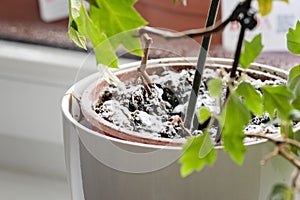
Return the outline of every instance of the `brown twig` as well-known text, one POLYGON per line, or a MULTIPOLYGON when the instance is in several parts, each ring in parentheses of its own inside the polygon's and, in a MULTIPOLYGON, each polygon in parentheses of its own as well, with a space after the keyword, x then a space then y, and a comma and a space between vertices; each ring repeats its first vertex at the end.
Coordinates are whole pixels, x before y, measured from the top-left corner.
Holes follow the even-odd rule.
POLYGON ((171 124, 173 124, 177 123, 182 129, 186 134, 186 135, 191 136, 192 136, 191 132, 185 127, 182 119, 179 115, 176 115, 171 122, 171 124))
POLYGON ((298 179, 300 172, 300 170, 297 168, 293 171, 292 176, 292 188, 294 189, 299 188, 298 185, 298 179))
MULTIPOLYGON (((300 149, 300 145, 299 142, 286 138, 276 138, 269 136, 260 134, 256 134, 250 133, 251 134, 246 134, 246 136, 251 137, 256 137, 266 139, 269 141, 270 141, 275 144, 277 149, 278 148, 277 152, 279 153, 277 154, 282 156, 295 166, 296 168, 300 170, 300 162, 295 157, 292 153, 286 151, 286 149, 288 145, 296 147, 298 149, 300 149)), ((275 150, 274 152, 276 152, 275 150)))
POLYGON ((151 79, 146 71, 147 63, 149 52, 150 45, 152 44, 152 39, 149 35, 145 33, 145 34, 142 35, 144 42, 145 40, 144 55, 142 59, 140 67, 138 69, 139 73, 140 72, 144 79, 144 80, 148 83, 146 84, 153 85, 153 83, 152 79, 151 79))
POLYGON ((186 37, 191 37, 206 36, 217 32, 225 28, 227 24, 232 20, 231 16, 230 16, 223 22, 219 22, 212 26, 206 28, 196 29, 192 29, 180 32, 173 32, 166 30, 164 30, 147 26, 143 27, 138 30, 137 36, 143 35, 143 34, 147 33, 157 35, 162 37, 166 39, 176 39, 186 37))
POLYGON ((279 151, 279 155, 283 156, 285 159, 286 159, 292 164, 299 170, 300 170, 300 164, 299 160, 297 160, 293 154, 284 150, 285 149, 280 149, 279 151))
POLYGON ((288 145, 294 146, 295 147, 300 150, 300 143, 294 140, 293 140, 286 138, 276 138, 269 136, 261 134, 247 133, 246 136, 251 137, 256 137, 264 139, 266 139, 272 142, 276 145, 284 143, 288 145))
POLYGON ((279 155, 279 148, 275 147, 277 148, 273 149, 275 150, 265 156, 261 162, 262 165, 266 165, 267 162, 272 158, 278 155, 279 155))
POLYGON ((269 160, 277 155, 280 155, 291 163, 295 168, 295 169, 292 175, 292 180, 291 187, 295 190, 298 186, 298 179, 300 172, 300 161, 288 150, 289 146, 293 146, 300 150, 300 143, 294 140, 293 140, 286 138, 276 138, 265 135, 259 134, 246 134, 246 136, 250 137, 254 137, 266 139, 272 142, 276 146, 274 151, 267 155, 265 157, 262 162, 262 164, 264 164, 269 160))

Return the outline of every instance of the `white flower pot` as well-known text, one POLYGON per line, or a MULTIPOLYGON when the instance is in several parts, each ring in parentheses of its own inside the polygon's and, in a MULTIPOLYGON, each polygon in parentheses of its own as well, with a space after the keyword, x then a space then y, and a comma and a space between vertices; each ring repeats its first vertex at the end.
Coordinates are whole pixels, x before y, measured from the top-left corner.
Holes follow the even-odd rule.
MULTIPOLYGON (((121 140, 93 131, 77 121, 80 111, 76 100, 70 101, 70 95, 64 95, 62 102, 65 153, 68 175, 73 200, 94 200, 98 199, 115 200, 161 200, 165 199, 176 200, 192 200, 196 199, 215 200, 219 199, 232 200, 251 200, 266 199, 273 185, 279 182, 289 183, 292 166, 280 157, 271 159, 267 166, 261 166, 260 162, 265 155, 273 149, 273 145, 263 140, 248 144, 245 160, 242 166, 238 166, 230 159, 229 155, 223 152, 221 147, 217 149, 218 157, 214 166, 206 168, 200 172, 196 172, 185 178, 180 177, 180 166, 178 159, 182 153, 181 146, 166 146, 140 143, 121 140)), ((95 74, 78 82, 68 90, 67 94, 81 95, 89 85, 97 80, 99 75, 95 74)), ((172 58, 168 59, 149 60, 149 65, 163 65, 173 62, 179 63, 188 61, 195 64, 197 58, 172 58)), ((275 74, 281 77, 286 77, 286 73, 278 69, 258 64, 254 64, 252 68, 275 74)), ((225 59, 216 59, 208 58, 207 61, 219 64, 230 65, 232 61, 225 59)), ((140 62, 128 64, 123 67, 138 66, 140 62)))

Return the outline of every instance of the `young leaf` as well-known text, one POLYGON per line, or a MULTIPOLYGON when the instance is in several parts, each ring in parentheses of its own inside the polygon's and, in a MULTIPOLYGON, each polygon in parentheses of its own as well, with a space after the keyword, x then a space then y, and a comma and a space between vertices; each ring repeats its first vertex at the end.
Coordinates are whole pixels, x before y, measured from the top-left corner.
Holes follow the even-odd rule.
POLYGON ((129 31, 120 33, 113 36, 109 38, 110 42, 114 49, 115 51, 120 45, 120 44, 124 47, 130 52, 138 56, 142 56, 143 55, 143 51, 141 47, 141 43, 140 40, 135 37, 135 30, 131 30, 129 31))
POLYGON ((294 135, 294 139, 299 142, 300 142, 300 131, 299 127, 296 131, 295 129, 294 135))
POLYGON ((86 49, 86 39, 82 34, 78 32, 78 27, 74 19, 75 19, 80 16, 79 15, 81 4, 79 0, 70 0, 68 1, 69 7, 69 21, 68 36, 75 44, 84 49, 86 49))
POLYGON ((240 65, 244 68, 247 68, 251 63, 255 61, 255 60, 259 55, 261 52, 263 48, 262 42, 261 39, 261 34, 258 34, 258 35, 254 37, 252 41, 249 42, 245 40, 244 45, 244 49, 240 56, 240 60, 239 61, 240 65))
POLYGON ((284 184, 276 184, 273 188, 271 194, 270 194, 268 199, 271 200, 293 200, 294 198, 294 194, 293 189, 288 186, 284 184))
POLYGON ((86 50, 87 50, 86 43, 86 38, 72 27, 69 27, 68 31, 68 35, 69 39, 70 39, 78 46, 86 50))
MULTIPOLYGON (((100 28, 101 32, 105 33, 109 38, 117 34, 124 33, 122 32, 128 33, 128 31, 131 31, 142 26, 146 25, 147 23, 139 14, 134 8, 133 6, 136 0, 119 1, 120 0, 96 0, 97 4, 99 8, 92 6, 90 8, 90 14, 92 19, 96 25, 100 28)), ((113 46, 116 47, 122 45, 130 51, 133 49, 130 47, 134 44, 135 45, 132 52, 139 55, 142 55, 141 47, 139 42, 139 38, 134 36, 134 34, 129 35, 123 35, 123 39, 115 40, 113 46), (135 50, 140 49, 139 52, 135 50)))
POLYGON ((80 13, 80 17, 77 17, 75 20, 78 27, 79 32, 83 35, 90 40, 94 48, 95 53, 97 62, 97 64, 104 64, 104 65, 116 68, 118 67, 117 58, 114 51, 113 50, 108 39, 105 34, 101 33, 99 29, 94 23, 89 16, 83 5, 81 5, 79 13, 80 13))
POLYGON ((221 96, 222 88, 223 84, 221 79, 211 79, 208 81, 208 85, 209 93, 213 96, 219 97, 221 96))
POLYGON ((298 82, 293 91, 295 96, 295 97, 292 102, 292 104, 296 110, 297 109, 300 110, 300 82, 298 82))
MULTIPOLYGON (((280 129, 280 131, 284 138, 295 139, 295 134, 293 128, 293 126, 292 122, 287 123, 289 124, 281 124, 280 129)), ((290 146, 290 148, 291 152, 292 152, 296 155, 298 155, 298 149, 294 146, 290 146)))
POLYGON ((203 135, 195 137, 192 137, 188 138, 187 142, 183 145, 183 149, 184 153, 180 159, 178 160, 181 164, 181 174, 184 178, 190 174, 195 170, 200 171, 206 164, 211 165, 213 165, 215 161, 217 155, 210 137, 210 135, 206 130, 203 135))
POLYGON ((292 90, 294 90, 295 86, 300 82, 300 65, 293 67, 290 71, 288 77, 288 83, 287 83, 289 88, 292 90))
POLYGON ((203 107, 200 107, 198 115, 198 120, 200 124, 203 124, 204 123, 210 118, 211 114, 208 108, 201 106, 203 107))
POLYGON ((290 111, 292 110, 291 101, 293 97, 293 93, 284 85, 279 85, 277 86, 264 86, 261 88, 263 93, 263 101, 264 109, 270 114, 270 118, 273 118, 275 110, 277 110, 278 114, 278 116, 285 120, 288 120, 290 111))
POLYGON ((289 28, 287 35, 286 34, 287 40, 287 47, 289 51, 295 54, 300 54, 300 36, 299 38, 300 32, 300 21, 297 21, 297 23, 295 29, 289 28))
POLYGON ((147 24, 147 23, 139 14, 134 8, 133 6, 136 0, 128 0, 124 1, 116 0, 96 0, 98 5, 99 5, 100 9, 93 6, 91 8, 91 17, 97 26, 100 27, 101 31, 104 31, 108 37, 110 37, 116 34, 121 33, 124 31, 132 30, 138 28, 147 24))
POLYGON ((220 121, 222 126, 222 136, 224 144, 224 150, 228 152, 234 161, 239 164, 243 164, 244 155, 246 148, 243 142, 245 135, 243 131, 245 126, 249 123, 251 115, 249 111, 236 94, 232 93, 229 97, 227 101, 224 109, 221 115, 220 121))
POLYGON ((263 113, 262 101, 262 97, 261 96, 253 86, 249 83, 245 82, 241 82, 238 86, 237 90, 236 91, 238 95, 242 96, 246 106, 247 106, 247 108, 255 114, 261 116, 263 113))

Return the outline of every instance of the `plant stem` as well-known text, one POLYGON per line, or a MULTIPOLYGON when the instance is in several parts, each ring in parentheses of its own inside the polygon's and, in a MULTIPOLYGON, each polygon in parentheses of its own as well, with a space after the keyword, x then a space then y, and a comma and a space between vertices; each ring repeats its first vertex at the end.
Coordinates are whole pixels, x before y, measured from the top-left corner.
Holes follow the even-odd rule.
POLYGON ((145 42, 144 55, 142 59, 140 67, 139 66, 138 70, 141 74, 148 85, 153 85, 153 81, 152 80, 146 71, 147 62, 148 58, 150 45, 152 44, 152 39, 149 35, 145 33, 142 37, 145 42))
POLYGON ((273 152, 278 152, 278 154, 282 156, 293 164, 296 168, 300 170, 300 161, 299 161, 289 152, 285 151, 286 145, 290 145, 295 147, 300 150, 300 143, 296 141, 289 139, 282 138, 278 139, 270 136, 260 134, 256 134, 250 133, 252 134, 246 134, 246 136, 251 137, 255 137, 259 138, 266 139, 269 141, 270 141, 276 145, 276 148, 279 148, 273 152))
POLYGON ((197 29, 192 29, 184 31, 178 32, 171 32, 169 31, 156 28, 147 26, 143 27, 138 30, 138 35, 143 35, 141 34, 147 33, 157 35, 162 37, 166 39, 175 39, 187 37, 192 37, 207 36, 220 31, 224 29, 226 26, 231 20, 231 16, 229 16, 225 21, 221 22, 219 22, 215 25, 210 26, 205 28, 197 29))
POLYGON ((137 70, 140 72, 144 87, 146 90, 150 98, 151 97, 152 97, 153 94, 152 94, 150 86, 153 85, 153 81, 152 80, 146 71, 147 64, 149 52, 150 45, 152 44, 152 38, 146 33, 142 35, 142 38, 145 42, 144 52, 144 56, 142 58, 141 64, 139 68, 137 70))
MULTIPOLYGON (((193 121, 196 104, 200 86, 205 63, 206 62, 207 52, 209 48, 211 39, 211 35, 210 35, 203 37, 199 56, 198 59, 197 66, 194 77, 192 89, 190 94, 188 106, 185 117, 184 122, 184 126, 189 129, 191 128, 192 121, 193 121)), ((219 6, 219 0, 212 0, 206 24, 206 28, 212 26, 215 22, 219 6)))
POLYGON ((299 169, 295 169, 293 173, 292 174, 292 188, 295 189, 296 189, 298 185, 297 182, 298 184, 298 179, 300 172, 300 170, 299 169))

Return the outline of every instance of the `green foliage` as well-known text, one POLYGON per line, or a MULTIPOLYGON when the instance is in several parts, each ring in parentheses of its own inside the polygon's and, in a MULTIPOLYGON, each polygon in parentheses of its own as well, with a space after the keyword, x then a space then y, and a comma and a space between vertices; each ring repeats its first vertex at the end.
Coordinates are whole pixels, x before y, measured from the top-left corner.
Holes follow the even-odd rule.
POLYGON ((91 17, 95 23, 109 38, 117 35, 118 40, 116 38, 112 41, 112 45, 115 49, 121 45, 122 45, 129 50, 136 50, 133 52, 138 55, 142 55, 142 51, 140 47, 139 37, 134 37, 134 30, 142 26, 146 25, 146 22, 138 13, 133 7, 133 5, 137 0, 118 1, 120 0, 96 0, 98 7, 92 6, 90 7, 90 11, 91 17))
POLYGON ((243 97, 243 100, 248 109, 253 113, 260 116, 263 114, 262 99, 261 95, 258 92, 250 83, 245 82, 241 82, 238 86, 236 90, 236 91, 238 95, 243 97))
POLYGON ((208 81, 208 86, 209 92, 212 96, 219 97, 221 96, 222 89, 223 87, 223 83, 221 79, 212 79, 208 81))
POLYGON ((69 0, 69 33, 68 31, 69 38, 73 40, 75 44, 83 48, 86 48, 86 40, 88 39, 92 44, 95 52, 97 63, 116 68, 118 67, 118 61, 115 52, 118 47, 122 45, 130 52, 138 55, 142 55, 141 45, 138 37, 134 37, 133 29, 135 29, 145 25, 146 21, 137 13, 133 6, 136 0, 119 1, 117 0, 89 0, 90 6, 90 14, 88 14, 84 6, 83 1, 77 0, 69 0))
POLYGON ((297 109, 300 110, 300 80, 297 85, 295 87, 293 91, 294 95, 295 95, 293 101, 292 99, 292 104, 296 110, 297 109))
POLYGON ((203 124, 210 118, 211 114, 208 108, 202 106, 199 110, 198 116, 198 120, 200 124, 203 124))
POLYGON ((292 99, 292 104, 296 110, 297 109, 300 110, 300 65, 296 66, 290 70, 288 78, 288 84, 287 82, 288 87, 292 90, 295 96, 293 100, 292 99))
POLYGON ((222 133, 222 137, 224 144, 224 150, 228 152, 234 161, 235 161, 239 164, 243 164, 244 154, 247 148, 244 146, 243 139, 246 137, 243 131, 245 126, 249 123, 250 117, 251 117, 250 112, 245 105, 241 102, 239 98, 236 94, 232 93, 228 98, 227 102, 221 116, 222 133))
POLYGON ((294 193, 292 189, 288 186, 284 184, 276 184, 273 188, 271 194, 269 196, 268 200, 293 200, 294 198, 294 193))
POLYGON ((187 176, 193 172, 195 170, 199 171, 206 165, 213 165, 216 159, 217 154, 212 141, 211 140, 210 134, 206 131, 205 130, 204 134, 196 137, 190 137, 184 145, 183 148, 184 153, 182 157, 181 157, 179 161, 181 164, 181 174, 183 177, 187 176))
POLYGON ((247 68, 252 62, 254 62, 261 52, 263 48, 262 40, 262 36, 263 35, 259 34, 253 38, 252 41, 249 42, 245 40, 244 43, 244 48, 243 52, 241 52, 239 63, 243 68, 247 68))
POLYGON ((288 83, 287 83, 289 88, 292 90, 294 90, 296 86, 300 81, 300 65, 293 67, 290 71, 288 77, 288 83))
POLYGON ((294 139, 299 142, 300 142, 300 129, 299 129, 295 131, 294 134, 294 139))
POLYGON ((288 120, 290 111, 293 109, 290 101, 293 97, 293 94, 289 88, 285 85, 280 85, 276 86, 264 86, 261 88, 263 93, 263 100, 264 110, 265 110, 269 113, 271 118, 273 118, 276 110, 277 112, 278 117, 279 117, 284 120, 288 120))
POLYGON ((287 47, 289 51, 295 54, 300 54, 300 36, 299 38, 300 32, 300 21, 298 21, 296 25, 295 29, 289 28, 287 35, 286 34, 287 40, 287 47))
POLYGON ((79 32, 78 31, 78 27, 75 21, 79 16, 80 14, 80 10, 81 4, 79 0, 69 0, 69 23, 68 36, 75 44, 84 49, 86 49, 86 38, 79 32))

